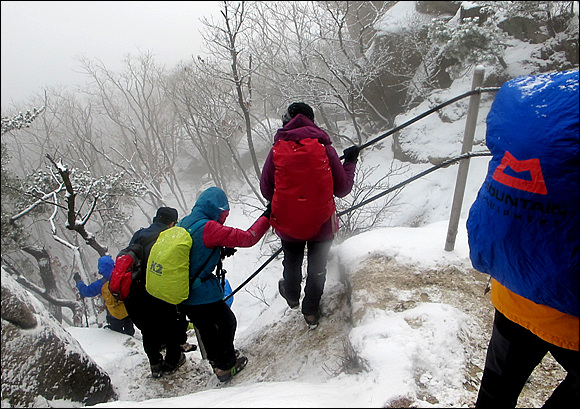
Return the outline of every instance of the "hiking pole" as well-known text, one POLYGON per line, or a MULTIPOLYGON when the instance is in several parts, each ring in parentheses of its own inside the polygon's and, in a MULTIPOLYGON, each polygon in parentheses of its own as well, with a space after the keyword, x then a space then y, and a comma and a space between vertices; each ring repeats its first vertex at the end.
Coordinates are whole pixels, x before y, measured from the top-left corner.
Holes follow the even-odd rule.
POLYGON ((230 294, 224 299, 224 301, 228 300, 231 297, 247 284, 250 281, 261 271, 276 257, 279 255, 283 248, 279 248, 276 252, 271 255, 268 260, 265 261, 258 269, 230 294))
MULTIPOLYGON (((461 160, 473 157, 491 156, 491 152, 487 151, 483 152, 467 152, 454 158, 452 158, 430 168, 398 184, 380 193, 341 212, 337 213, 337 217, 344 215, 384 196, 389 193, 406 185, 438 169, 446 167, 461 160)), ((229 295, 223 300, 227 300, 240 290, 270 263, 283 250, 280 248, 268 258, 260 267, 229 295)))
MULTIPOLYGON (((391 135, 406 127, 435 112, 449 105, 462 99, 477 93, 488 92, 497 92, 499 89, 499 87, 484 88, 479 87, 453 98, 452 99, 440 104, 429 110, 392 129, 381 135, 359 146, 360 150, 370 146, 391 135)), ((344 156, 343 155, 338 158, 343 160, 344 156)))
POLYGON ((197 328, 197 327, 194 326, 194 329, 197 340, 199 347, 199 349, 203 359, 207 359, 207 353, 201 338, 201 336, 197 328))
POLYGON ((84 309, 85 318, 86 322, 86 327, 89 327, 88 317, 87 308, 85 301, 85 298, 81 296, 82 301, 84 309))

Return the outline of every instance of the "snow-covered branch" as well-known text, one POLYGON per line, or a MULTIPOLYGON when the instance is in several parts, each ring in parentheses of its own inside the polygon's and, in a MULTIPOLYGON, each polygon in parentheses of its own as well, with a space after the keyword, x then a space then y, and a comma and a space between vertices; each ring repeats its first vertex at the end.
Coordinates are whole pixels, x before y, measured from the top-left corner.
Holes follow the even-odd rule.
POLYGON ((13 222, 19 219, 27 214, 33 210, 38 206, 45 203, 56 204, 56 194, 62 191, 65 185, 61 184, 58 188, 51 192, 46 194, 35 202, 19 213, 11 217, 10 221, 13 222), (54 202, 48 202, 48 198, 51 196, 55 197, 54 198, 54 202))

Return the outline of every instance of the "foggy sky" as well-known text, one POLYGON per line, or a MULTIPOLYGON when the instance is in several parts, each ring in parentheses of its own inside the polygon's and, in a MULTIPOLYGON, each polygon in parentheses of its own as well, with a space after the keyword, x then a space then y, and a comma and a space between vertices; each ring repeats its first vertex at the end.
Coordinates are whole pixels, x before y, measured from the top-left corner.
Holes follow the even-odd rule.
POLYGON ((201 52, 201 36, 199 32, 204 27, 198 20, 203 16, 209 16, 219 11, 219 2, 175 1, 1 1, 1 103, 3 112, 16 104, 22 111, 32 107, 22 106, 34 93, 41 93, 42 88, 62 86, 69 88, 86 83, 89 77, 80 73, 80 63, 74 58, 82 56, 94 61, 99 58, 109 69, 116 71, 121 70, 123 58, 128 54, 135 56, 142 52, 151 52, 156 62, 171 67, 181 60, 185 60, 201 52))

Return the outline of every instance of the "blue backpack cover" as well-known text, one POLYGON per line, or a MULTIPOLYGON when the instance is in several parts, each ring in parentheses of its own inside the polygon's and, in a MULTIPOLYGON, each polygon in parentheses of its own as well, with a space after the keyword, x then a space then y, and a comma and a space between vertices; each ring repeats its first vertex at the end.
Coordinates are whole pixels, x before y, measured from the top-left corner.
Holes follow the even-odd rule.
POLYGON ((579 316, 579 160, 579 77, 578 70, 516 78, 504 84, 498 92, 487 117, 486 143, 492 154, 487 175, 470 210, 467 225, 470 256, 474 268, 491 276, 511 291, 538 304, 546 305, 573 316, 579 316))

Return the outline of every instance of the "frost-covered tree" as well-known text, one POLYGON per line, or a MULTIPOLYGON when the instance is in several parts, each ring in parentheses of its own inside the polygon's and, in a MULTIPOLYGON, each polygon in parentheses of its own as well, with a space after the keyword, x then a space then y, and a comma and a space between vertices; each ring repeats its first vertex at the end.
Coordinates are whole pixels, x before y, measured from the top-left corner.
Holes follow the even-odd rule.
MULTIPOLYGON (((85 243, 92 247, 102 256, 108 252, 107 248, 99 244, 95 235, 86 229, 89 219, 100 219, 101 232, 107 232, 112 236, 118 235, 125 218, 120 209, 129 197, 143 194, 144 188, 141 184, 129 180, 121 173, 94 179, 88 171, 70 170, 48 157, 50 163, 47 169, 42 169, 20 178, 13 172, 11 158, 3 140, 2 146, 2 265, 15 277, 18 282, 49 304, 49 308, 58 321, 63 318, 60 308, 64 306, 72 310, 75 325, 80 323, 80 304, 61 295, 58 282, 70 282, 73 269, 80 271, 88 279, 89 262, 84 255, 78 242, 77 233, 85 243), (64 262, 50 249, 49 238, 68 249, 72 262, 64 262), (36 262, 37 270, 27 257, 31 256, 36 262), (62 225, 66 226, 64 230, 58 227, 62 225), (75 231, 72 235, 66 231, 75 231)), ((29 127, 36 116, 17 116, 15 121, 3 117, 3 136, 29 127)))
MULTIPOLYGON (((12 216, 27 199, 27 195, 22 189, 23 182, 13 171, 9 166, 11 158, 3 140, 1 147, 1 187, 2 191, 1 210, 1 218, 2 266, 13 275, 20 284, 39 295, 43 299, 49 303, 49 309, 57 320, 62 320, 61 306, 66 306, 72 309, 76 321, 80 321, 80 306, 76 301, 62 300, 58 298, 58 290, 54 272, 52 268, 52 261, 45 246, 33 241, 25 228, 15 223, 12 216), (32 256, 37 262, 39 276, 44 288, 36 284, 29 277, 33 266, 26 257, 20 262, 14 262, 10 255, 21 252, 32 256)), ((20 113, 11 117, 2 117, 2 136, 28 127, 44 109, 35 109, 24 114, 20 113)))
POLYGON ((2 117, 1 122, 1 134, 3 135, 6 133, 11 131, 29 127, 30 125, 36 118, 39 115, 44 111, 44 107, 39 108, 34 108, 30 110, 25 113, 20 112, 12 117, 2 117))
POLYGON ((380 74, 387 69, 392 56, 386 49, 381 52, 373 52, 372 27, 379 17, 381 11, 375 8, 372 2, 259 2, 251 18, 255 21, 252 25, 252 40, 249 44, 256 63, 254 75, 261 87, 256 89, 256 93, 265 97, 268 108, 278 116, 290 102, 303 101, 314 106, 318 118, 329 133, 348 144, 361 143, 366 139, 364 125, 369 124, 368 112, 380 113, 381 109, 366 97, 365 90, 379 78, 380 74), (345 120, 350 123, 354 132, 342 132, 336 122, 345 120), (362 13, 368 5, 373 12, 362 13))
POLYGON ((457 26, 452 25, 445 21, 437 19, 430 28, 429 37, 435 45, 439 47, 439 54, 449 59, 453 59, 461 63, 460 67, 466 65, 475 65, 485 63, 493 65, 499 64, 503 69, 507 68, 503 55, 507 47, 505 33, 489 20, 482 24, 479 23, 479 17, 465 18, 462 23, 457 26))

